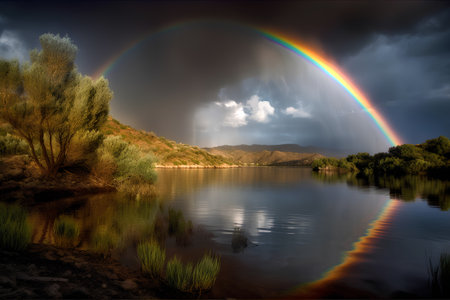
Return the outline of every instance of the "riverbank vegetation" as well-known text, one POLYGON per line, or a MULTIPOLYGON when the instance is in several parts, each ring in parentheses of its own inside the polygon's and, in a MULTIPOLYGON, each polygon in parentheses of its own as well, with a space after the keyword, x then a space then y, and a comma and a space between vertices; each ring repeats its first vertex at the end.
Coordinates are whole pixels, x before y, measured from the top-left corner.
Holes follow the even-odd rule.
POLYGON ((361 153, 350 155, 345 158, 340 159, 332 158, 324 158, 315 160, 312 164, 313 170, 331 170, 345 172, 357 172, 366 175, 400 175, 411 174, 426 175, 440 177, 450 177, 450 141, 447 137, 441 136, 437 138, 428 140, 421 144, 415 145, 407 144, 391 147, 387 153, 380 153, 373 155, 366 153, 361 153))
POLYGON ((24 209, 17 205, 8 205, 0 202, 0 249, 20 251, 27 247, 31 240, 31 228, 27 220, 27 215, 24 209))
POLYGON ((166 258, 166 254, 164 249, 160 247, 156 241, 146 241, 140 243, 137 248, 137 251, 143 273, 154 279, 157 279, 167 283, 170 286, 177 289, 182 292, 191 293, 200 295, 205 291, 209 290, 213 287, 220 269, 220 258, 210 253, 205 254, 195 266, 190 262, 184 264, 176 255, 165 264, 166 258))

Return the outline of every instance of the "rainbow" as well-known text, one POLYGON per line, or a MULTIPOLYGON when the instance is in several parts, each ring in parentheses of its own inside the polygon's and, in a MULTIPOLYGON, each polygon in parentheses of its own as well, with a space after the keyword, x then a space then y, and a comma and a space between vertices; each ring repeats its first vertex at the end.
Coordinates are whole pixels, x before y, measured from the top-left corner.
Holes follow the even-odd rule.
MULTIPOLYGON (((371 118, 390 144, 394 146, 402 144, 402 140, 394 131, 382 115, 369 100, 344 73, 335 65, 321 56, 316 52, 291 38, 285 36, 270 30, 260 29, 254 27, 239 25, 245 29, 249 30, 286 49, 305 59, 316 66, 345 89, 345 90, 371 118)), ((166 27, 136 40, 112 57, 97 70, 93 75, 94 78, 97 78, 108 73, 118 61, 133 49, 137 48, 139 45, 151 37, 177 29, 190 23, 182 23, 166 27)))
POLYGON ((352 273, 352 267, 364 260, 364 254, 374 250, 376 246, 376 242, 383 236, 390 226, 401 204, 400 200, 394 199, 389 199, 377 218, 370 224, 366 232, 366 234, 353 244, 353 249, 345 253, 343 262, 325 273, 325 275, 320 279, 302 286, 287 293, 289 296, 304 299, 317 299, 327 297, 326 293, 334 288, 334 284, 341 278, 346 278, 344 276, 352 273))

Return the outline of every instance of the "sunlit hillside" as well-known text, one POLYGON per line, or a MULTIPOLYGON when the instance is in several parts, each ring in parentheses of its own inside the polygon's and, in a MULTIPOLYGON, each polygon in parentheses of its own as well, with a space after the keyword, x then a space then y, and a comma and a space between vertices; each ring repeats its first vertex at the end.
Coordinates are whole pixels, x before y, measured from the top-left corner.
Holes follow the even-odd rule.
POLYGON ((157 160, 156 167, 188 167, 192 168, 201 167, 229 167, 237 164, 233 160, 218 155, 214 155, 198 147, 175 142, 167 139, 163 137, 159 137, 152 132, 148 132, 141 130, 137 130, 129 126, 122 124, 118 121, 110 117, 109 118, 103 129, 104 135, 114 135, 121 136, 124 140, 140 147, 142 151, 150 151, 156 156, 157 160))

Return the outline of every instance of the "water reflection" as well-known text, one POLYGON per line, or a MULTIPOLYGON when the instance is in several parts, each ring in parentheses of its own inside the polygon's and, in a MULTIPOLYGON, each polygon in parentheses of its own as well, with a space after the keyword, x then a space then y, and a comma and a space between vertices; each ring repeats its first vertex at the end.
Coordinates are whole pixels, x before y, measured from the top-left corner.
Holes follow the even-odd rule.
MULTIPOLYGON (((228 246, 219 254, 228 255, 233 253, 231 245, 234 236, 237 241, 235 228, 239 227, 245 234, 250 245, 256 245, 239 252, 236 257, 250 269, 275 281, 283 281, 285 288, 298 283, 317 279, 331 267, 340 263, 344 254, 352 248, 354 242, 364 235, 370 223, 375 220, 389 199, 388 194, 384 191, 364 191, 349 189, 345 183, 330 185, 322 183, 312 178, 310 169, 302 168, 252 168, 209 170, 159 170, 158 190, 167 202, 183 211, 187 217, 214 233, 214 239, 217 243, 228 246)), ((244 269, 243 274, 250 275, 244 269)))
POLYGON ((377 282, 378 286, 400 285, 408 279, 408 288, 426 275, 424 252, 428 251, 436 253, 450 244, 450 220, 447 212, 449 205, 449 182, 415 176, 372 178, 361 178, 348 174, 343 175, 319 173, 311 173, 311 169, 295 168, 269 168, 256 168, 188 170, 159 170, 157 188, 159 192, 158 200, 130 198, 120 194, 111 194, 61 200, 37 205, 31 208, 31 219, 34 226, 33 242, 54 243, 53 222, 62 214, 72 216, 81 227, 79 247, 117 256, 128 265, 132 265, 135 258, 135 244, 139 239, 152 238, 167 242, 173 234, 172 243, 179 242, 183 245, 182 251, 192 254, 196 245, 186 245, 189 239, 179 235, 175 227, 189 232, 188 220, 212 233, 219 254, 239 262, 239 270, 231 270, 218 281, 217 286, 223 285, 227 296, 240 296, 230 293, 230 289, 259 285, 262 295, 273 296, 294 286, 323 278, 324 274, 331 275, 325 278, 344 278, 353 285, 374 290, 370 282, 377 282), (173 207, 172 215, 176 222, 170 225, 169 207, 173 207), (419 197, 428 202, 411 202, 419 197), (411 203, 393 200, 395 197, 411 203), (178 217, 181 210, 183 218, 178 217))
POLYGON ((394 199, 399 199, 405 201, 414 201, 417 199, 425 199, 429 205, 433 207, 437 207, 445 211, 450 210, 450 181, 431 178, 425 176, 409 175, 399 177, 391 176, 359 176, 350 173, 342 174, 326 172, 312 172, 313 178, 321 182, 332 183, 345 182, 350 186, 362 188, 368 188, 375 187, 389 190, 390 197, 394 199))

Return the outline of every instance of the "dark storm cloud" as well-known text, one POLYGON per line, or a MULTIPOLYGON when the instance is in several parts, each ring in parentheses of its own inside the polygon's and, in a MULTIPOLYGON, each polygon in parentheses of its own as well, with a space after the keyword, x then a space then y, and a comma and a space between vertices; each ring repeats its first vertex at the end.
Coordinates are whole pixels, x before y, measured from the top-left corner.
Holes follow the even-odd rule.
POLYGON ((360 84, 388 117, 399 131, 405 133, 406 140, 412 143, 418 143, 425 139, 439 135, 450 135, 449 119, 442 116, 450 113, 450 12, 447 10, 420 22, 406 34, 387 35, 381 34, 375 34, 367 45, 357 53, 343 61, 343 64, 356 81, 360 84))
MULTIPOLYGON (((198 19, 236 21, 258 27, 271 28, 302 40, 320 49, 348 71, 350 75, 407 141, 414 142, 440 134, 449 135, 450 125, 445 113, 449 111, 448 97, 449 91, 449 28, 448 3, 433 1, 345 1, 115 1, 103 2, 89 1, 27 2, 0 2, 0 33, 12 33, 27 49, 38 46, 38 36, 45 32, 68 34, 79 47, 78 66, 83 73, 92 74, 107 61, 135 40, 172 24, 198 19)), ((108 75, 115 95, 112 104, 112 115, 129 124, 184 142, 192 142, 196 139, 193 119, 200 108, 228 98, 244 105, 251 96, 256 95, 269 102, 276 109, 270 123, 248 122, 247 126, 238 128, 242 135, 235 137, 249 143, 256 141, 269 143, 290 142, 319 145, 350 144, 360 136, 363 147, 372 143, 359 135, 374 124, 348 131, 359 119, 368 117, 359 115, 357 109, 347 103, 346 96, 331 83, 319 83, 324 80, 315 70, 292 63, 296 59, 285 50, 239 28, 217 22, 205 22, 197 26, 191 25, 169 33, 151 38, 120 60, 108 75), (316 118, 297 118, 283 113, 290 106, 292 112, 307 108, 316 118), (331 98, 340 98, 342 102, 328 103, 331 98)), ((221 128, 221 133, 236 134, 232 129, 221 128)))

